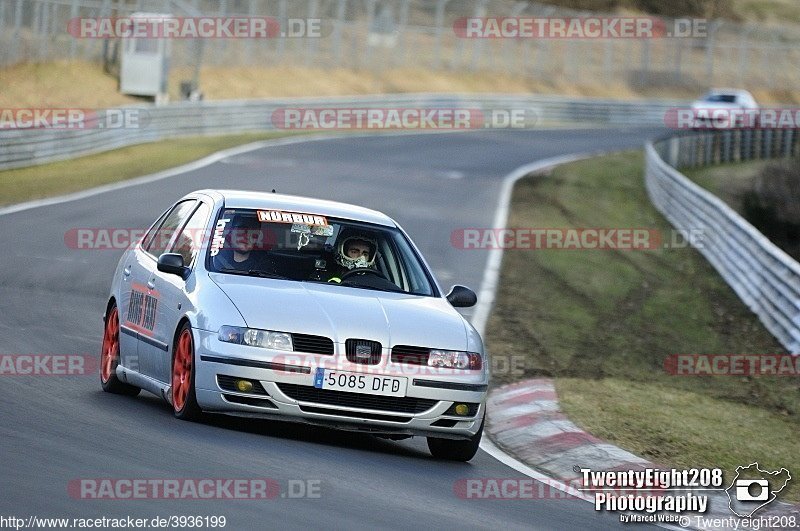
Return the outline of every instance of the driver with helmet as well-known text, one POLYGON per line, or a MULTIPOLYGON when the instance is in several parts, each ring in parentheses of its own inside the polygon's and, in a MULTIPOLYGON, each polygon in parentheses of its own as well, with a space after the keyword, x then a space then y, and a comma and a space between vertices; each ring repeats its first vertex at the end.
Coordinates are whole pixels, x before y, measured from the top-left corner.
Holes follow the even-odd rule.
POLYGON ((375 261, 377 253, 377 242, 372 238, 363 234, 355 234, 342 239, 337 246, 335 256, 335 260, 338 266, 333 272, 333 276, 327 281, 341 283, 341 277, 348 272, 360 268, 375 269, 375 261))

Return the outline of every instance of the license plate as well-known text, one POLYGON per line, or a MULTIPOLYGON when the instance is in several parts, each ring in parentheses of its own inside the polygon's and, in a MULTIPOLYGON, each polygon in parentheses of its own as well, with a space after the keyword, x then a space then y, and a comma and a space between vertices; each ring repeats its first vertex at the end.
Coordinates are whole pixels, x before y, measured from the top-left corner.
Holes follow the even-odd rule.
POLYGON ((407 378, 401 377, 391 377, 333 370, 328 370, 317 367, 314 380, 314 387, 321 389, 386 396, 393 396, 402 397, 406 395, 407 385, 407 378))

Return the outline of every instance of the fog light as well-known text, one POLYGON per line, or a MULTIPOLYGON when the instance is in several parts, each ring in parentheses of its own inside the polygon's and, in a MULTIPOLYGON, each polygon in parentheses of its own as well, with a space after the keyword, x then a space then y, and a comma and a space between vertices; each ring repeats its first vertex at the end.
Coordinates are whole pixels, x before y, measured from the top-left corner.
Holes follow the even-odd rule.
POLYGON ((236 387, 238 391, 243 392, 249 392, 253 390, 253 383, 247 380, 237 380, 235 384, 236 387))
POLYGON ((467 415, 469 412, 469 407, 465 404, 460 404, 456 405, 455 410, 456 414, 461 415, 467 415))

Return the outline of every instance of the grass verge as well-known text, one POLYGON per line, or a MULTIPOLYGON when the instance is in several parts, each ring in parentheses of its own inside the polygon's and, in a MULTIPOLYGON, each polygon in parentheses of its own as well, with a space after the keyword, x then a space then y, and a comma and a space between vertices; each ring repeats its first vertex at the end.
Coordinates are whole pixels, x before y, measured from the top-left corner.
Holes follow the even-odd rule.
POLYGON ((732 208, 741 215, 743 215, 743 200, 745 193, 751 190, 756 177, 765 166, 776 163, 772 160, 759 160, 737 163, 730 163, 700 168, 682 169, 681 172, 695 182, 713 193, 728 204, 732 208))
POLYGON ((59 162, 24 168, 0 171, 0 189, 4 190, 0 197, 0 206, 73 192, 97 186, 142 176, 193 161, 220 150, 255 141, 288 136, 284 133, 271 132, 230 135, 215 137, 193 137, 142 144, 59 162))
MULTIPOLYGON (((665 358, 672 354, 783 353, 783 349, 698 252, 690 248, 661 248, 647 251, 602 250, 509 250, 504 254, 501 282, 486 338, 488 349, 496 357, 525 356, 524 376, 554 376, 564 411, 580 426, 635 453, 665 465, 686 466, 725 466, 752 463, 800 470, 800 440, 795 435, 800 427, 800 380, 796 377, 684 377, 668 375, 664 369, 665 358)), ((513 193, 509 227, 655 228, 667 234, 671 227, 649 202, 643 183, 642 153, 629 152, 563 165, 549 175, 521 179, 513 193)), ((790 484, 786 499, 800 499, 799 486, 790 484)), ((508 373, 495 375, 498 384, 519 377, 508 373)))

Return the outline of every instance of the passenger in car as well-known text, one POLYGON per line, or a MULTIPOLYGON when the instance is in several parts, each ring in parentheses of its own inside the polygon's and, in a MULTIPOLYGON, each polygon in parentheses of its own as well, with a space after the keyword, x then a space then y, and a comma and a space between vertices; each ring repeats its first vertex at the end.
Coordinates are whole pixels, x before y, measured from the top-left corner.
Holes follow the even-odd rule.
POLYGON ((216 268, 242 271, 263 270, 267 262, 264 250, 255 248, 261 244, 263 237, 261 230, 261 223, 254 216, 236 215, 231 222, 229 230, 225 238, 225 243, 220 251, 214 258, 214 264, 216 268))

